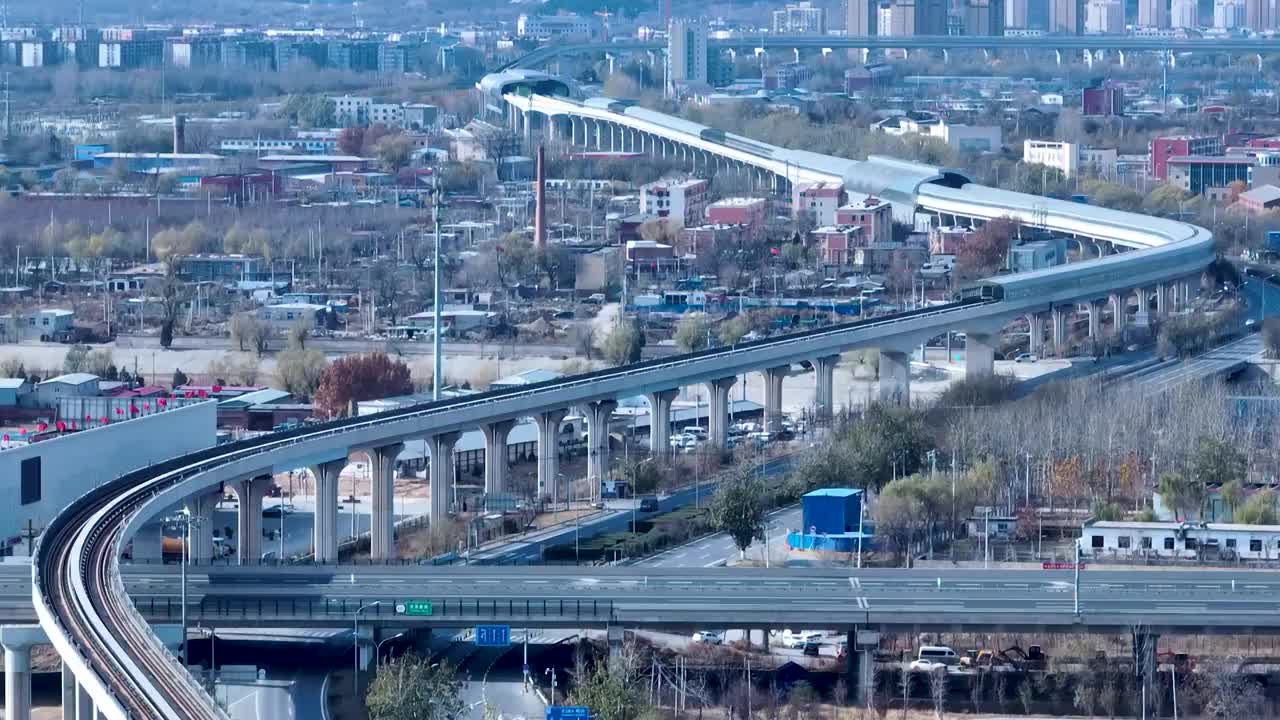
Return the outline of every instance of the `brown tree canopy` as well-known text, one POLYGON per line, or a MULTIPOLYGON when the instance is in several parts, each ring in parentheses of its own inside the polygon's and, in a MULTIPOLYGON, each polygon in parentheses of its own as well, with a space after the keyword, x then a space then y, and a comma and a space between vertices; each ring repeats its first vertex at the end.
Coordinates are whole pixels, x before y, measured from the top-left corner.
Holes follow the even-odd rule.
POLYGON ((403 395, 413 391, 409 368, 403 363, 392 359, 383 353, 372 353, 365 355, 354 355, 338 359, 324 371, 314 395, 314 403, 318 412, 329 418, 349 413, 353 402, 403 395))
POLYGON ((994 274, 1003 263, 1013 240, 1018 234, 1021 225, 1017 219, 1009 217, 1001 217, 989 221, 976 230, 958 249, 956 255, 957 270, 962 277, 968 279, 994 274))

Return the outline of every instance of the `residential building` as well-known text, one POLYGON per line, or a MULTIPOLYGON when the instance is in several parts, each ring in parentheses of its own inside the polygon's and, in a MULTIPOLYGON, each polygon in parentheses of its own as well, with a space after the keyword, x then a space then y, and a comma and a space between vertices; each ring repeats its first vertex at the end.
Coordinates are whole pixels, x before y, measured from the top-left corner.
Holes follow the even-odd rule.
POLYGON ((1246 19, 1246 9, 1243 0, 1215 0, 1213 7, 1214 28, 1221 30, 1232 30, 1245 27, 1246 19))
POLYGON ((330 310, 329 306, 307 303, 282 303, 260 307, 256 312, 258 321, 275 333, 286 333, 300 322, 310 321, 317 328, 329 327, 326 315, 330 310))
POLYGON ((670 22, 668 41, 668 57, 670 82, 678 84, 708 84, 708 50, 706 26, 700 20, 690 19, 674 19, 670 22))
POLYGON ((1246 19, 1246 26, 1249 30, 1259 33, 1276 30, 1276 11, 1273 5, 1274 0, 1244 0, 1246 19))
POLYGON ((962 152, 991 152, 1001 149, 1002 130, 998 125, 986 126, 974 126, 947 123, 931 113, 910 112, 905 115, 891 117, 872 125, 872 129, 892 135, 899 136, 914 133, 939 138, 948 145, 962 152))
POLYGON ((849 226, 828 226, 817 228, 811 232, 811 237, 816 247, 817 256, 824 265, 843 266, 849 265, 854 261, 853 253, 857 248, 864 247, 866 243, 862 226, 851 225, 849 226))
POLYGON ((1220 155, 1223 150, 1221 138, 1216 136, 1177 135, 1173 136, 1157 136, 1151 140, 1148 164, 1148 173, 1150 177, 1163 181, 1167 179, 1167 170, 1168 158, 1175 156, 1208 155, 1220 155))
POLYGON ((1030 0, 1005 0, 1005 27, 1006 31, 1011 29, 1018 30, 1030 28, 1029 21, 1030 0))
POLYGON ((762 239, 766 230, 768 202, 765 198, 737 197, 729 197, 707 205, 705 212, 705 218, 710 226, 736 226, 743 229, 747 237, 754 239, 762 239))
POLYGON ((540 40, 567 41, 571 40, 588 41, 600 38, 602 26, 594 16, 585 17, 574 14, 540 15, 520 14, 517 23, 517 35, 521 37, 530 37, 540 40))
POLYGON ((1117 176, 1118 153, 1116 148, 1081 147, 1079 152, 1080 160, 1080 170, 1087 174, 1114 182, 1117 176))
POLYGON ((1073 178, 1078 174, 1080 163, 1079 146, 1074 143, 1044 140, 1033 140, 1029 139, 1024 141, 1023 163, 1038 164, 1059 170, 1065 178, 1073 178))
POLYGON ((199 254, 181 257, 177 271, 178 275, 192 282, 204 282, 225 283, 256 279, 265 272, 265 264, 263 257, 241 254, 199 254))
POLYGON ((33 384, 26 378, 0 378, 0 407, 29 407, 34 405, 35 396, 33 384))
POLYGON ((888 5, 882 5, 878 21, 880 35, 899 37, 908 37, 920 35, 946 35, 949 15, 946 0, 888 0, 888 5))
POLYGON ((847 0, 845 4, 846 18, 846 35, 852 37, 869 37, 877 34, 877 20, 878 0, 847 0))
POLYGON ((895 73, 892 65, 885 63, 875 63, 849 69, 844 72, 845 88, 846 93, 852 95, 860 91, 889 88, 893 85, 895 73))
POLYGON ((794 213, 798 218, 801 212, 808 213, 814 225, 818 227, 836 224, 836 212, 844 203, 845 192, 842 183, 827 183, 823 182, 796 188, 793 203, 794 213))
POLYGON ((964 16, 964 34, 972 36, 1003 36, 1005 17, 1005 0, 966 0, 963 10, 964 16))
POLYGON ((58 334, 73 330, 75 315, 73 309, 45 308, 18 312, 8 315, 0 316, 0 342, 15 343, 24 341, 47 340, 55 339, 58 334))
POLYGON ((1097 86, 1084 88, 1082 92, 1082 114, 1089 116, 1119 116, 1124 114, 1124 96, 1121 88, 1110 83, 1105 82, 1097 86))
POLYGON ((812 69, 807 64, 794 62, 775 65, 768 67, 764 77, 764 86, 766 90, 781 90, 802 88, 812 77, 812 69))
POLYGON ((701 225, 707 205, 707 192, 709 185, 707 180, 697 179, 675 180, 677 179, 655 181, 641 187, 641 213, 662 218, 667 218, 685 227, 701 225))
POLYGON ((1237 202, 1244 209, 1253 214, 1259 214, 1280 208, 1280 187, 1270 184, 1264 184, 1240 194, 1237 202))
POLYGON ((1125 30, 1124 4, 1119 0, 1088 0, 1085 10, 1085 32, 1092 34, 1122 34, 1125 30))
POLYGON ((850 198, 846 204, 836 210, 834 224, 840 226, 853 225, 860 226, 867 241, 876 244, 887 244, 893 240, 893 227, 892 204, 873 196, 863 196, 859 198, 850 198))
POLYGON ((681 232, 677 253, 680 256, 712 257, 720 247, 749 236, 751 228, 742 225, 724 224, 707 224, 702 226, 684 228, 681 232))
POLYGON ((957 252, 974 234, 973 228, 965 226, 937 226, 930 229, 928 239, 928 249, 931 257, 954 256, 957 252))
POLYGON ((1198 0, 1172 0, 1170 8, 1170 26, 1174 29, 1190 30, 1200 27, 1199 16, 1199 5, 1198 0))
POLYGON ((1083 0, 1049 0, 1049 14, 1047 26, 1048 33, 1068 35, 1078 35, 1082 33, 1084 26, 1084 5, 1083 0))
POLYGON ((1227 523, 1107 521, 1091 521, 1084 525, 1078 542, 1081 556, 1090 558, 1123 557, 1174 558, 1189 560, 1209 559, 1218 560, 1274 560, 1280 557, 1280 525, 1250 525, 1227 523))
POLYGON ((795 35, 825 35, 827 30, 826 25, 826 9, 816 6, 811 2, 805 0, 797 3, 785 5, 783 9, 772 11, 772 25, 774 34, 795 35))
POLYGON ((41 407, 55 407, 58 403, 59 398, 67 396, 88 397, 100 395, 99 382, 99 377, 89 373, 68 373, 45 380, 37 384, 36 389, 37 401, 41 407))
POLYGON ((343 95, 345 96, 327 98, 328 102, 334 105, 334 120, 341 127, 365 126, 370 124, 370 118, 373 101, 372 97, 353 96, 343 95))
POLYGON ((1170 0, 1137 0, 1137 26, 1144 28, 1164 29, 1169 28, 1169 16, 1170 0))

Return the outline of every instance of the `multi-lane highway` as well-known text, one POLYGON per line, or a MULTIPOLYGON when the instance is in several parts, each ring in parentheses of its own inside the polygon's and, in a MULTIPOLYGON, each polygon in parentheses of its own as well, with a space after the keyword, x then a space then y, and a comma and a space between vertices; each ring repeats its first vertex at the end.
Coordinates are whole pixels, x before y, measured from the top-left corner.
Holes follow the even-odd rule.
MULTIPOLYGON (((378 600, 385 604, 363 613, 362 620, 392 625, 464 626, 486 618, 515 621, 529 627, 596 627, 615 623, 629 628, 800 627, 844 628, 866 624, 888 630, 1026 628, 1047 631, 1113 631, 1138 624, 1156 631, 1275 633, 1280 630, 1280 611, 1273 599, 1280 590, 1280 573, 1269 571, 1119 569, 1082 571, 1077 616, 1072 571, 1031 569, 1026 570, 651 568, 442 568, 403 566, 319 568, 214 568, 190 575, 191 617, 209 626, 254 623, 309 626, 346 624, 355 608, 378 600), (410 616, 395 609, 411 600, 430 600, 434 606, 432 615, 410 616)), ((126 588, 142 612, 155 620, 171 619, 180 593, 176 568, 130 568, 124 573, 126 588)), ((0 574, 5 586, 17 589, 19 581, 8 566, 0 574)))
MULTIPOLYGON (((714 567, 739 557, 739 551, 730 537, 724 533, 717 533, 633 563, 633 567, 656 567, 665 568, 688 567, 714 567)), ((774 553, 785 547, 786 536, 789 529, 799 529, 802 523, 802 509, 798 506, 790 506, 770 514, 768 518, 768 552, 774 553)), ((750 559, 764 560, 765 544, 757 542, 748 547, 746 556, 750 559)))

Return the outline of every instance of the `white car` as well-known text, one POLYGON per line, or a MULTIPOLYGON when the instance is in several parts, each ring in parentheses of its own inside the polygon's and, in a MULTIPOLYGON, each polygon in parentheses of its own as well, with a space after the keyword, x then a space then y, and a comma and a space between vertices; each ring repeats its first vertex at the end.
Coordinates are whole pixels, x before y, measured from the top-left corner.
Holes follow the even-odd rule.
POLYGON ((785 630, 782 635, 782 645, 787 648, 792 649, 802 648, 809 643, 820 643, 823 637, 821 632, 813 631, 802 631, 794 632, 790 630, 785 630))
POLYGON ((698 631, 692 634, 692 641, 696 643, 715 645, 719 645, 723 643, 723 638, 721 634, 714 631, 698 631))
POLYGON ((1014 361, 1017 363, 1033 363, 1038 361, 1038 356, 1032 353, 1021 353, 1015 357, 1014 361))

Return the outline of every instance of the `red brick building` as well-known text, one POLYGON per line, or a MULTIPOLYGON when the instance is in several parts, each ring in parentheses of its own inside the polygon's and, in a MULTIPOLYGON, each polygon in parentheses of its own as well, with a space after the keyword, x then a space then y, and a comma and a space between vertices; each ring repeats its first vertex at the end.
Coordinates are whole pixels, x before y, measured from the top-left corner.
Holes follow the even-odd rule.
POLYGON ((887 243, 893 240, 892 215, 892 207, 890 203, 872 196, 865 196, 859 199, 851 199, 849 203, 835 210, 834 224, 840 226, 855 225, 863 227, 863 236, 871 243, 887 243))
POLYGON ((766 229, 768 202, 762 198, 734 197, 720 200, 707 206, 705 214, 708 225, 729 225, 742 226, 748 236, 752 239, 763 237, 766 229))

